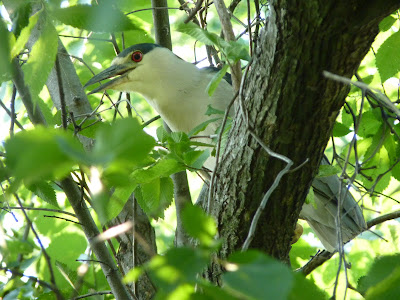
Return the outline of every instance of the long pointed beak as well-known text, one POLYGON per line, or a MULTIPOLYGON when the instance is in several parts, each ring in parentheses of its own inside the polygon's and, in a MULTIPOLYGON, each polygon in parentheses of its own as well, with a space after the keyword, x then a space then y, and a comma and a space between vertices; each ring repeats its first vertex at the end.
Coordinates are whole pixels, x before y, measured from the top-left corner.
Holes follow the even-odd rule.
POLYGON ((117 77, 96 88, 90 92, 88 93, 91 94, 96 93, 100 91, 102 91, 108 88, 111 88, 117 84, 126 76, 126 72, 135 68, 134 66, 125 64, 121 64, 123 65, 114 65, 108 68, 91 78, 84 86, 84 88, 99 82, 103 80, 115 77, 117 77))

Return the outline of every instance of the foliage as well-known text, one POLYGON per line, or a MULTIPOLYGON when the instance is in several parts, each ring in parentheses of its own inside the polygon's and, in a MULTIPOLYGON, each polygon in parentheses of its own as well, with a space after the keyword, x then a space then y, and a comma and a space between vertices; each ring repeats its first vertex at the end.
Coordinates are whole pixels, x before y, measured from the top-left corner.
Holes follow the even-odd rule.
MULTIPOLYGON (((165 221, 163 229, 176 226, 169 218, 174 188, 170 175, 184 170, 199 171, 208 157, 215 153, 213 146, 192 139, 210 123, 221 119, 224 113, 210 107, 209 114, 217 116, 208 122, 200 124, 189 133, 168 133, 158 120, 146 127, 143 120, 150 120, 154 113, 141 96, 132 94, 130 98, 110 92, 111 98, 105 100, 100 95, 91 95, 88 99, 94 110, 90 115, 68 117, 68 126, 63 129, 62 112, 55 104, 46 83, 54 67, 60 38, 74 62, 74 66, 82 84, 86 83, 93 74, 110 65, 115 50, 131 44, 152 42, 151 11, 130 12, 150 7, 149 1, 99 1, 99 5, 81 4, 85 1, 21 1, 13 1, 12 9, 3 1, 0 23, 0 101, 10 108, 2 110, 0 157, 1 205, 0 222, 0 255, 1 259, 0 296, 4 299, 54 299, 55 286, 66 299, 96 291, 109 291, 110 286, 95 256, 60 183, 70 173, 82 191, 82 201, 87 201, 97 227, 101 228, 117 216, 133 192, 139 205, 152 223, 165 221), (13 91, 14 64, 21 64, 25 82, 32 97, 33 109, 43 112, 46 124, 33 124, 20 94, 13 91), (84 140, 94 141, 88 151, 84 140), (41 245, 32 230, 37 232, 41 245), (36 43, 30 40, 35 35, 36 43)), ((267 294, 272 299, 327 299, 326 289, 333 285, 338 269, 333 259, 313 272, 309 280, 285 265, 255 250, 234 253, 222 264, 226 271, 221 277, 222 287, 215 286, 200 275, 221 248, 223 241, 219 236, 216 222, 196 205, 188 205, 182 212, 183 227, 198 247, 171 247, 126 274, 124 281, 131 284, 147 273, 157 289, 156 299, 265 299, 267 294)), ((398 182, 400 178, 400 124, 387 107, 381 105, 382 101, 353 86, 347 98, 346 105, 338 117, 326 153, 336 161, 333 166, 322 166, 318 176, 328 176, 343 173, 360 193, 367 220, 398 209, 398 182), (357 143, 350 144, 354 136, 357 143)), ((358 292, 347 291, 352 298, 383 299, 398 295, 399 265, 399 248, 398 221, 393 220, 377 226, 374 230, 385 237, 389 244, 367 232, 345 248, 352 267, 348 272, 349 281, 358 292)), ((393 14, 382 21, 378 37, 360 66, 357 74, 365 83, 378 89, 397 106, 400 67, 398 50, 400 42, 398 14, 393 14)), ((186 16, 182 10, 171 10, 170 14, 177 20, 173 37, 175 48, 183 48, 196 40, 203 45, 216 46, 225 64, 207 87, 211 96, 233 62, 250 60, 249 52, 243 41, 227 42, 220 37, 220 24, 212 17, 206 30, 192 23, 184 25, 181 19, 186 16)), ((294 245, 290 255, 292 269, 303 266, 320 246, 309 228, 305 226, 304 238, 294 245)), ((241 3, 235 11, 236 18, 247 21, 247 4, 241 3)), ((107 246, 111 253, 117 246, 117 240, 113 239, 107 246)), ((156 242, 170 237, 160 231, 156 242)), ((346 290, 346 281, 338 282, 342 293, 346 290)), ((191 59, 191 53, 183 51, 184 58, 191 59)), ((311 192, 307 201, 313 203, 311 192)))

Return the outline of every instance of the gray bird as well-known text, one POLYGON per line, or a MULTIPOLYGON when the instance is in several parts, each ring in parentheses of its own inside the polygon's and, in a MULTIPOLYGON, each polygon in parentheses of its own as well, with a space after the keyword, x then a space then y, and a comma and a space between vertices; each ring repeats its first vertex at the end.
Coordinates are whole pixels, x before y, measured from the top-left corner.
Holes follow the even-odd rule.
MULTIPOLYGON (((86 87, 106 79, 112 79, 92 91, 90 94, 109 89, 125 92, 139 92, 157 112, 173 131, 189 132, 198 125, 215 117, 205 115, 208 105, 220 110, 225 111, 234 94, 233 89, 227 77, 222 80, 211 98, 205 90, 218 69, 212 68, 206 68, 200 69, 178 57, 168 49, 155 44, 144 43, 132 46, 121 52, 112 62, 111 66, 92 78, 85 86, 86 87)), ((323 178, 316 178, 313 182, 315 205, 305 203, 299 216, 307 221, 328 251, 332 252, 338 248, 335 218, 337 214, 338 198, 341 184, 337 175, 323 178)), ((341 224, 343 241, 347 242, 366 229, 366 225, 360 208, 348 190, 344 186, 341 193, 344 197, 342 208, 341 224)), ((214 135, 219 124, 213 121, 198 135, 205 136, 214 135)), ((216 162, 212 157, 204 165, 212 171, 216 162)))

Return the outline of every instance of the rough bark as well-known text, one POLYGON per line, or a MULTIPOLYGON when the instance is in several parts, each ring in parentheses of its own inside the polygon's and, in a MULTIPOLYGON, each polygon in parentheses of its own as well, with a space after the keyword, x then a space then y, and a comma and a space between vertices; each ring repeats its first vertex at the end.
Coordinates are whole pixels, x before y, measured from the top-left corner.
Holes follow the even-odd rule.
MULTIPOLYGON (((158 253, 155 240, 155 232, 146 215, 142 210, 132 195, 127 202, 118 217, 112 220, 109 225, 111 226, 115 226, 131 220, 134 224, 133 232, 127 232, 124 234, 117 237, 119 244, 118 252, 116 257, 119 265, 123 272, 123 274, 127 274, 131 269, 142 265, 149 261, 151 257, 158 253)), ((156 291, 155 287, 145 272, 135 284, 131 284, 128 286, 132 292, 136 295, 137 299, 151 299, 154 295, 156 291)))
MULTIPOLYGON (((284 163, 268 156, 262 148, 251 136, 247 128, 251 128, 273 151, 284 155, 293 160, 295 166, 302 164, 305 160, 310 159, 302 168, 285 176, 269 201, 257 228, 256 235, 250 247, 260 249, 281 260, 287 261, 290 248, 290 243, 298 216, 318 167, 336 118, 350 87, 327 79, 321 75, 324 70, 350 78, 354 74, 378 32, 378 23, 387 15, 400 6, 398 1, 388 1, 379 7, 374 1, 280 1, 271 1, 267 24, 260 36, 255 54, 244 85, 242 103, 249 116, 249 125, 245 122, 240 112, 237 112, 230 138, 218 170, 213 214, 218 222, 219 236, 225 241, 219 254, 220 258, 225 258, 234 251, 240 249, 247 235, 251 220, 263 196, 280 170, 284 168, 284 163)), ((217 265, 213 265, 210 274, 213 281, 217 283, 221 268, 217 265)))

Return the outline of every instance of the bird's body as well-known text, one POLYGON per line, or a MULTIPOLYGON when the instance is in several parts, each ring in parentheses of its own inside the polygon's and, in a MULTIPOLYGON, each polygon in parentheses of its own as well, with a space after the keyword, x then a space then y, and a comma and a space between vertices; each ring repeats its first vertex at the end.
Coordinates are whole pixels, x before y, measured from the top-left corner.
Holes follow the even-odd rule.
MULTIPOLYGON (((148 102, 160 115, 173 131, 181 131, 187 133, 200 124, 214 117, 205 114, 209 105, 224 112, 234 95, 233 87, 226 81, 222 80, 211 98, 207 93, 206 89, 215 73, 210 69, 199 69, 194 65, 179 58, 169 50, 154 44, 138 44, 124 50, 112 61, 112 66, 92 78, 86 85, 90 85, 105 79, 114 78, 90 93, 94 93, 108 88, 126 92, 137 92, 143 95, 148 102)), ((313 184, 320 193, 316 193, 316 198, 317 209, 310 204, 305 204, 300 216, 305 219, 315 231, 326 248, 331 252, 337 248, 335 224, 335 218, 337 210, 337 195, 340 188, 340 182, 337 176, 330 176, 321 180, 315 179, 313 184)), ((343 207, 345 211, 342 224, 343 232, 343 238, 345 242, 353 238, 366 228, 361 210, 349 192, 345 189, 346 194, 343 207)), ((199 135, 206 136, 214 135, 219 123, 212 123, 199 135)), ((206 167, 212 170, 214 166, 214 159, 210 158, 206 163, 206 167)))

